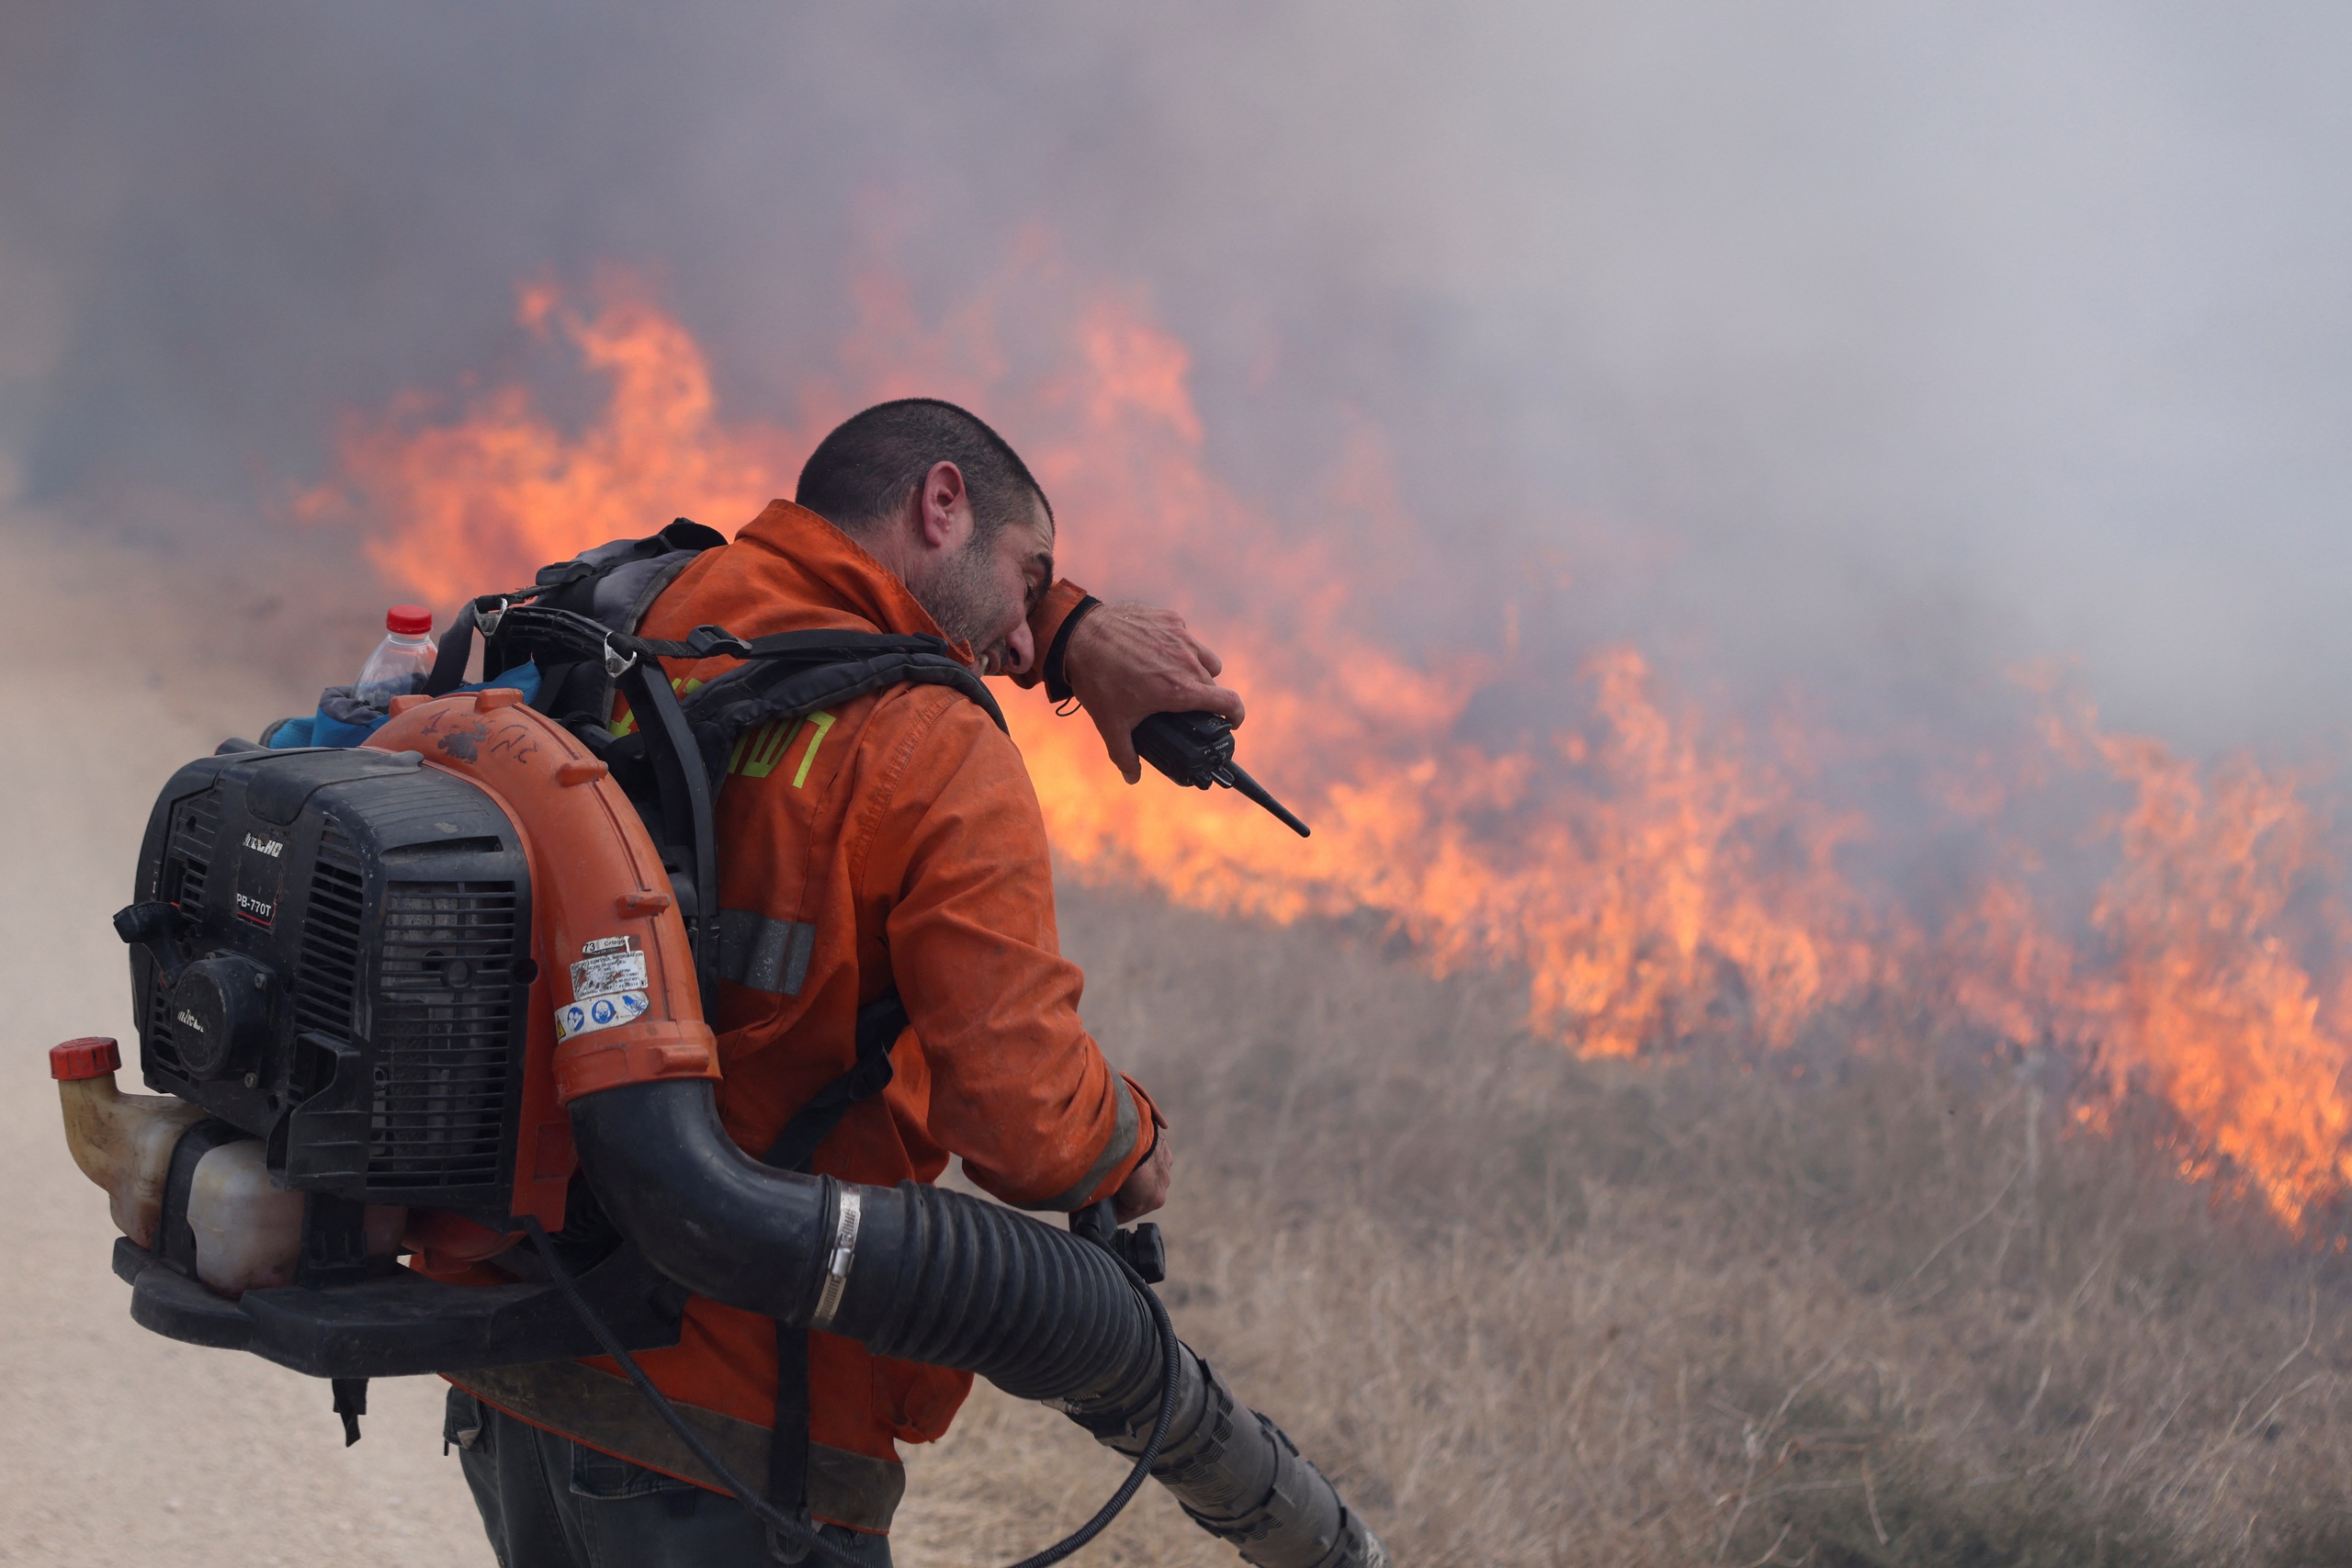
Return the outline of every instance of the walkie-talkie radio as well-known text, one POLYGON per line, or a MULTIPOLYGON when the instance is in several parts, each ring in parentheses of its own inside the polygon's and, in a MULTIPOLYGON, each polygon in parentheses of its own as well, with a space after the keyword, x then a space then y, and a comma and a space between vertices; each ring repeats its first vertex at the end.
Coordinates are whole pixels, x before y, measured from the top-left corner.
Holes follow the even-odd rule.
POLYGON ((1234 738, 1231 724, 1220 715, 1203 711, 1151 714, 1133 730, 1133 739, 1142 758, 1180 785, 1207 790, 1214 784, 1232 788, 1257 803, 1302 837, 1311 836, 1309 828, 1273 797, 1233 760, 1234 738))

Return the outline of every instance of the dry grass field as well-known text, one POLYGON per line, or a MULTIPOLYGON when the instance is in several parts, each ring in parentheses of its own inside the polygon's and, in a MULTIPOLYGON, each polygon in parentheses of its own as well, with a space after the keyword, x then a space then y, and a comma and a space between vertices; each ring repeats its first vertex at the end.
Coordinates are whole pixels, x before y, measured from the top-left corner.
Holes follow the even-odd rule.
MULTIPOLYGON (((1507 976, 1432 979, 1370 924, 1277 930, 1227 923, 1113 891, 1068 889, 1064 942, 1090 972, 1086 1013, 1111 1053, 1162 1098, 1180 1138, 1168 1297, 1181 1330, 1327 1467, 1413 1568, 1449 1564, 2352 1564, 2352 1352, 2343 1263, 2299 1248, 2239 1203, 2177 1179, 2159 1123, 2128 1110, 2117 1137, 2071 1132, 2049 1065, 1986 1064, 1921 1020, 1828 1026, 1797 1055, 1750 1060, 1735 1041, 1693 1043, 1677 1061, 1585 1065, 1517 1028, 1520 993, 1507 976)), ((38 1053, 64 1033, 123 1027, 122 962, 104 918, 119 901, 146 801, 171 764, 319 681, 290 660, 303 636, 180 625, 153 563, 10 533, 26 647, 85 646, 83 683, 28 686, 5 770, 6 941, 32 992, 17 1017, 0 1168, 15 1198, 0 1229, 14 1267, 1 1284, 1 1562, 32 1564, 488 1563, 454 1461, 440 1458, 433 1390, 420 1382, 379 1387, 366 1443, 343 1450, 322 1388, 253 1361, 161 1342, 132 1326, 108 1271, 104 1201, 65 1161, 38 1053)), ((898 1557, 910 1566, 1009 1562, 1086 1516, 1120 1470, 1063 1419, 982 1391, 948 1441, 916 1456, 898 1557)), ((1083 1562, 1207 1565, 1235 1561, 1151 1489, 1083 1562)))
MULTIPOLYGON (((1244 928, 1075 889, 1065 897, 1066 942, 1089 966, 1089 1016, 1116 1054, 1165 1097, 1182 1136, 1169 1294, 1181 1330, 1337 1475, 1408 1564, 2311 1564, 2352 1562, 2352 1347, 2343 1265, 2302 1252, 2244 1206, 2177 1179, 2154 1121, 2128 1111, 2117 1137, 2075 1133, 2030 1076, 1948 1043, 1854 1056, 1825 1038, 1805 1057, 1745 1061, 1734 1045, 1652 1065, 1582 1064, 1514 1029, 1517 992, 1500 979, 1431 981, 1362 932, 1244 928)), ((1067 1442, 1034 1412, 988 1401, 920 1470, 922 1562, 985 1562, 1044 1531, 1013 1526, 1023 1506, 1074 1518, 1067 1442)), ((1125 1532, 1104 1562, 1208 1564, 1219 1549, 1183 1539, 1170 1509, 1125 1532)))

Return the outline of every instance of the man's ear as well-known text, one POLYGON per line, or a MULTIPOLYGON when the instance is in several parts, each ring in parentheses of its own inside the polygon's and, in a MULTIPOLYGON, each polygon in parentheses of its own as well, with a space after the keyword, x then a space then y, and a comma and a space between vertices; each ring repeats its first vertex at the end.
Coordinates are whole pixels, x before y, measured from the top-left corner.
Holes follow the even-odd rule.
POLYGON ((933 464, 919 491, 917 525, 920 540, 926 550, 940 551, 960 547, 970 531, 972 518, 967 488, 959 468, 953 462, 942 461, 933 464))

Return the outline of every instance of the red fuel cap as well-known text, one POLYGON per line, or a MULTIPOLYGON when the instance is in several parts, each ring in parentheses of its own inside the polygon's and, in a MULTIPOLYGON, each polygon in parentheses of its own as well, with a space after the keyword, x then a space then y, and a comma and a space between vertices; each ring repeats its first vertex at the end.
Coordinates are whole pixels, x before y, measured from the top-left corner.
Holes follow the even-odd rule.
POLYGON ((54 1079, 70 1081, 109 1076, 121 1066, 121 1058, 117 1040, 106 1037, 84 1037, 66 1042, 52 1047, 50 1053, 51 1072, 54 1079))

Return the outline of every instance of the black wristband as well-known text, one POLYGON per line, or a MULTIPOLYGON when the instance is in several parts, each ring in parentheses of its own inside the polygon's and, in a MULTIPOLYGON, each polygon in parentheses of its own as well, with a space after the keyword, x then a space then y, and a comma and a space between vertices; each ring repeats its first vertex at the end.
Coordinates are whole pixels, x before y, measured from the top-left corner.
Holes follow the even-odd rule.
POLYGON ((1048 700, 1057 705, 1069 701, 1074 694, 1065 676, 1064 666, 1067 650, 1074 630, 1086 615, 1102 604, 1099 599, 1087 594, 1065 616, 1043 661, 1042 672, 1048 700))

